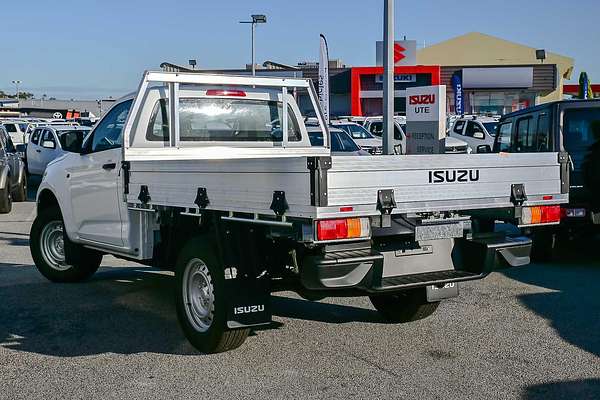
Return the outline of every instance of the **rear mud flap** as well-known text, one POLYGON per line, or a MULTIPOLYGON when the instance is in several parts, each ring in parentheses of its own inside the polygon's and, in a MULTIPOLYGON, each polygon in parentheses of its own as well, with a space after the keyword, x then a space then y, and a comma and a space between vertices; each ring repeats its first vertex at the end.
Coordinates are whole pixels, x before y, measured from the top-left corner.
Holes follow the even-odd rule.
POLYGON ((530 263, 530 256, 532 243, 531 239, 523 236, 513 237, 495 234, 477 237, 472 239, 464 239, 459 242, 461 253, 458 257, 462 265, 462 269, 473 272, 479 272, 488 273, 504 267, 514 267, 526 265, 530 263))
POLYGON ((228 328, 232 329, 266 325, 272 323, 272 311, 270 301, 270 288, 268 279, 231 278, 226 278, 225 283, 227 294, 226 299, 228 303, 227 314, 227 324, 228 328))

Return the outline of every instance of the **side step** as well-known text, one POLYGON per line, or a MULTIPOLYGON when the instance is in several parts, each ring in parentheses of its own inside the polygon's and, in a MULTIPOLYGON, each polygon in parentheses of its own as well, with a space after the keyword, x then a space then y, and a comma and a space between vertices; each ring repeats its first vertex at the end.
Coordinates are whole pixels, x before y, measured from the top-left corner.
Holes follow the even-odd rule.
POLYGON ((465 271, 449 270, 445 271, 441 271, 418 274, 398 276, 389 277, 381 279, 381 285, 368 291, 377 292, 392 290, 406 289, 431 285, 436 285, 444 283, 465 281, 481 279, 485 277, 485 273, 478 274, 465 271))

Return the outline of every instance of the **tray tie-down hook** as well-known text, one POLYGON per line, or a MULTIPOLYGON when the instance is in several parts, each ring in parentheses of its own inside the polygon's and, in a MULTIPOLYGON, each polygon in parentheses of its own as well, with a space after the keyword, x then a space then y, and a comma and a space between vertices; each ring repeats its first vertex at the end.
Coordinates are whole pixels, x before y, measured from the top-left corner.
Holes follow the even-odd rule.
POLYGON ((273 199, 271 204, 270 209, 274 211, 277 216, 283 216, 289 208, 289 206, 286 200, 285 193, 284 191, 274 191, 273 195, 273 199))

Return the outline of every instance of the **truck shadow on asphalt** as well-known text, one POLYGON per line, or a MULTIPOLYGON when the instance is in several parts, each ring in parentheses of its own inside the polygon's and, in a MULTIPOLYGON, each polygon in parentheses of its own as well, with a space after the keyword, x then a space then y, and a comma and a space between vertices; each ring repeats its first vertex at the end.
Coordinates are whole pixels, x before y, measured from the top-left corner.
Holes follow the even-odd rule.
MULTIPOLYGON (((90 281, 77 284, 59 284, 51 283, 38 276, 34 266, 0 263, 0 272, 5 284, 0 286, 0 346, 10 349, 52 356, 69 357, 92 355, 107 353, 130 354, 145 352, 185 355, 198 355, 185 339, 177 322, 173 300, 174 280, 170 275, 151 269, 129 267, 121 268, 101 268, 90 281)), ((274 316, 338 323, 355 321, 380 322, 375 311, 361 308, 323 303, 315 303, 299 299, 273 296, 274 316)), ((284 323, 274 322, 272 329, 281 327, 284 323)))
POLYGON ((528 308, 549 321, 551 325, 564 340, 582 349, 595 355, 600 356, 600 321, 600 258, 599 253, 600 241, 595 240, 590 243, 580 243, 567 247, 561 252, 562 256, 551 263, 535 264, 522 268, 507 269, 502 273, 510 278, 528 284, 552 290, 541 293, 525 294, 519 296, 519 300, 528 308))
POLYGON ((558 382, 553 382, 545 384, 530 386, 526 388, 522 398, 528 400, 543 400, 566 399, 597 399, 600 393, 600 379, 586 379, 580 380, 558 382))

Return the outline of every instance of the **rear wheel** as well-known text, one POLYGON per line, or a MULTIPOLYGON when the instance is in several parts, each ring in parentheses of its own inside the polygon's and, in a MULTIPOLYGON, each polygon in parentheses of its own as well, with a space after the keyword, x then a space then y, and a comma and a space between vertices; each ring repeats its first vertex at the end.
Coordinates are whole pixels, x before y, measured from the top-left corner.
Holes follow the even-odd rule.
POLYGON ((237 348, 245 341, 249 333, 249 329, 240 329, 232 330, 227 328, 227 305, 225 297, 225 280, 223 267, 214 253, 216 247, 211 236, 207 235, 199 238, 192 239, 183 247, 178 258, 176 273, 176 308, 179 321, 186 337, 194 347, 204 353, 219 353, 237 348))
POLYGON ((0 213, 9 213, 12 209, 12 196, 8 187, 4 189, 0 189, 0 213))
POLYGON ((36 266, 42 275, 54 282, 78 282, 87 279, 95 273, 99 267, 103 256, 97 252, 69 242, 69 249, 75 253, 72 258, 78 261, 70 265, 65 262, 65 243, 68 239, 64 233, 64 225, 59 209, 54 208, 41 211, 33 223, 30 235, 30 250, 36 266))
POLYGON ((413 289, 397 293, 386 295, 370 296, 370 300, 374 307, 382 316, 386 321, 397 323, 411 322, 426 318, 434 313, 439 306, 439 302, 426 302, 425 289, 413 289))
POLYGON ((22 202, 27 200, 27 178, 26 174, 23 174, 22 180, 20 185, 19 186, 15 191, 12 196, 14 201, 18 202, 22 202))

